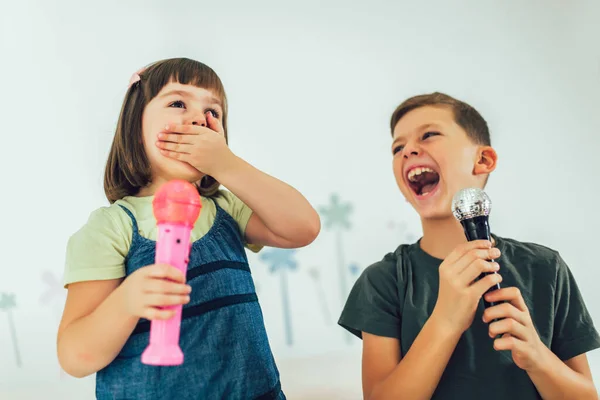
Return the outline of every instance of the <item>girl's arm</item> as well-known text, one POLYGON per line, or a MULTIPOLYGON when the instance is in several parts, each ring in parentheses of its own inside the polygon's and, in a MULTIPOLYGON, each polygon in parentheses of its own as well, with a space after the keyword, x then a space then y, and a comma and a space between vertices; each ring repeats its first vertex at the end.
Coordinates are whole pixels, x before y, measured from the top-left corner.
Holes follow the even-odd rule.
POLYGON ((432 316, 425 324, 405 356, 401 358, 400 343, 398 339, 376 336, 363 332, 362 378, 363 384, 363 395, 365 400, 392 399, 430 399, 436 388, 450 358, 460 338, 461 334, 455 330, 449 329, 441 325, 436 318, 432 316))
POLYGON ((246 229, 247 242, 254 244, 285 248, 294 248, 306 246, 316 238, 320 230, 320 219, 318 214, 302 194, 292 187, 281 181, 257 169, 240 158, 231 153, 228 162, 213 176, 232 192, 253 211, 246 229))
POLYGON ((257 169, 231 152, 226 143, 221 122, 207 113, 208 127, 193 125, 169 125, 160 133, 156 144, 165 156, 188 163, 200 171, 215 178, 233 193, 252 210, 253 214, 246 227, 246 242, 253 244, 284 248, 296 248, 308 245, 316 238, 320 230, 320 220, 318 214, 304 197, 297 190, 283 182, 257 169))
POLYGON ((64 312, 59 328, 57 342, 58 357, 61 367, 72 376, 83 377, 95 373, 112 362, 121 350, 133 331, 140 317, 151 320, 171 318, 176 312, 171 308, 166 309, 162 307, 188 303, 191 289, 185 282, 184 274, 172 266, 161 264, 153 264, 138 269, 125 279, 102 280, 73 283, 68 286, 68 294, 64 312))
POLYGON ((63 315, 58 331, 57 346, 59 362, 64 371, 73 376, 80 378, 93 374, 106 366, 116 357, 135 327, 138 319, 128 314, 123 306, 124 300, 119 288, 122 278, 113 280, 80 282, 69 285, 67 298, 63 315))

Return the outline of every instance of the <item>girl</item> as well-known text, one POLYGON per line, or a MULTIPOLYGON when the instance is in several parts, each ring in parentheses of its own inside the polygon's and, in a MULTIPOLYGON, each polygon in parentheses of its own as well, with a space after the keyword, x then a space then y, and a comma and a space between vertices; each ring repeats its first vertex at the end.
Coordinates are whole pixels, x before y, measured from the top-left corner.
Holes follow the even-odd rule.
POLYGON ((64 370, 76 378, 96 373, 96 395, 98 399, 284 399, 250 272, 244 246, 256 252, 263 246, 294 248, 306 246, 316 238, 320 229, 318 214, 301 194, 286 184, 256 169, 232 153, 227 144, 227 100, 221 81, 211 68, 194 60, 180 58, 160 61, 133 75, 122 108, 105 172, 104 187, 110 205, 93 211, 86 224, 68 240, 64 281, 68 295, 58 334, 58 358, 64 370), (196 184, 202 197, 202 210, 193 230, 187 277, 171 266, 154 264, 157 229, 152 210, 153 193, 163 184, 171 179, 183 179, 196 184), (180 344, 185 356, 184 364, 173 368, 143 365, 139 359, 149 340, 149 320, 170 318, 174 312, 160 307, 183 303, 180 344), (219 189, 221 183, 232 192, 219 189))

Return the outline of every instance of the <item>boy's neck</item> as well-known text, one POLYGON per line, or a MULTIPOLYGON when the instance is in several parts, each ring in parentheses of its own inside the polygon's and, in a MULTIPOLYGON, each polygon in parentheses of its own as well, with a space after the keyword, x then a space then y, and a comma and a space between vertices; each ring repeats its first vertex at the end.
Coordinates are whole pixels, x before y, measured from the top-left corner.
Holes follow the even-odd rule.
POLYGON ((422 220, 423 236, 420 242, 421 249, 433 257, 440 259, 444 259, 459 245, 467 241, 461 224, 452 216, 446 219, 422 220))

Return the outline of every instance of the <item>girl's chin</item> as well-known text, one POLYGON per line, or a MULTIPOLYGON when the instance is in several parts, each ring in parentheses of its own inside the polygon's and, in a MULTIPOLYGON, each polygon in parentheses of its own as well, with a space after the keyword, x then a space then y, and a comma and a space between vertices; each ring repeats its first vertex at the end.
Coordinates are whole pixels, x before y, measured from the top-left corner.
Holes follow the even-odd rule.
POLYGON ((170 180, 174 179, 178 179, 185 180, 189 182, 196 182, 200 180, 204 176, 205 175, 196 169, 196 168, 185 162, 177 160, 171 160, 165 169, 166 175, 170 177, 170 180))

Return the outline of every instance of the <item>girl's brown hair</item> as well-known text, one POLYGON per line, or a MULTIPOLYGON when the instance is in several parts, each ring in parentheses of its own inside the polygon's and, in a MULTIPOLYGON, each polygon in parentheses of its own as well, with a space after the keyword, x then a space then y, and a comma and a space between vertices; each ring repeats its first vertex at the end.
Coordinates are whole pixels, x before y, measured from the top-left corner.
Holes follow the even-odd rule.
MULTIPOLYGON (((146 106, 168 83, 173 82, 192 85, 212 91, 221 101, 223 111, 222 116, 222 124, 226 141, 228 141, 227 128, 227 103, 225 91, 220 79, 212 69, 203 63, 185 58, 173 58, 159 61, 149 66, 139 73, 141 79, 129 87, 123 103, 117 125, 115 134, 106 165, 104 177, 104 189, 107 199, 111 203, 126 196, 135 195, 151 181, 150 164, 145 151, 142 136, 142 115, 146 106)), ((197 186, 200 194, 204 196, 212 196, 217 192, 220 185, 215 179, 206 175, 197 186)))

